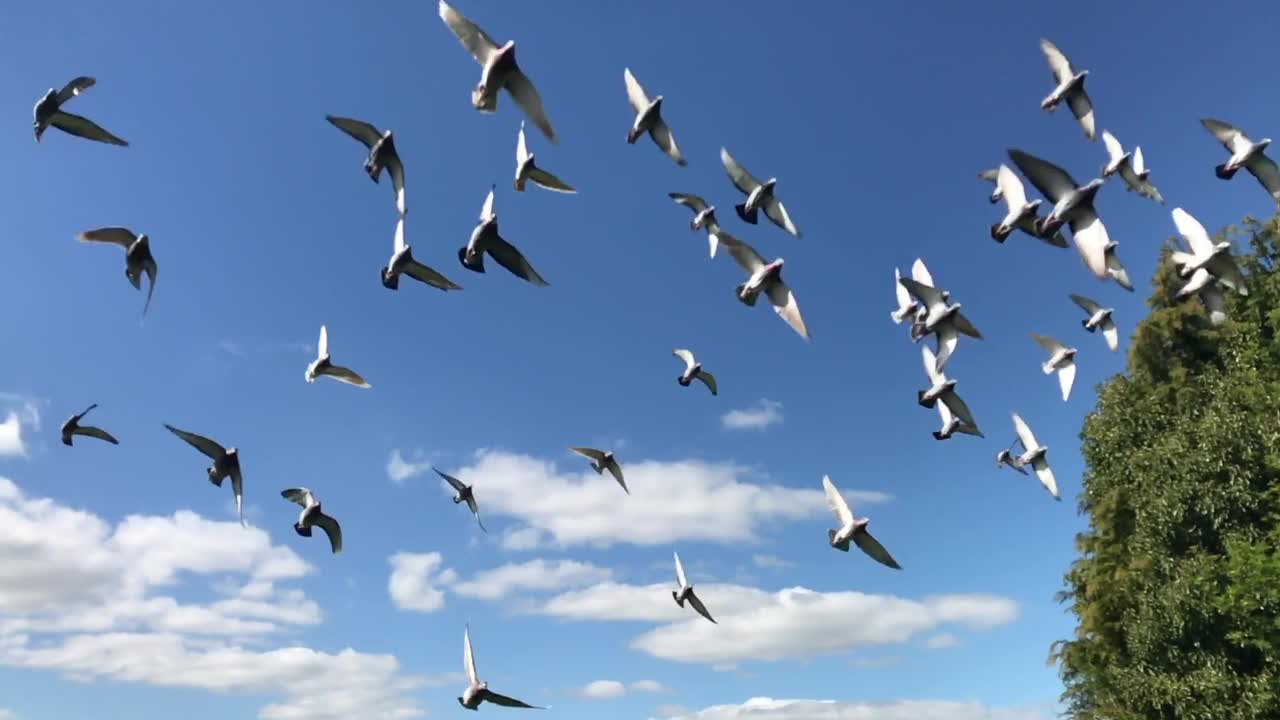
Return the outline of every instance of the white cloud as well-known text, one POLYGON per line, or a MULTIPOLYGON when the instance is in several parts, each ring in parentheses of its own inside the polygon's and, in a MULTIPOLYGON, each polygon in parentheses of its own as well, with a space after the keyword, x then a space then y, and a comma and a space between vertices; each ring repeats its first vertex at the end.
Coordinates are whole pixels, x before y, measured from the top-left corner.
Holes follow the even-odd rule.
POLYGON ((443 591, 439 586, 447 585, 457 581, 457 573, 451 569, 439 569, 443 559, 439 552, 420 554, 399 552, 389 558, 392 570, 387 587, 394 604, 398 609, 426 613, 443 609, 445 601, 443 591))
POLYGON ((649 680, 641 680, 633 682, 628 686, 617 680, 596 680, 577 690, 576 694, 586 698, 599 700, 619 698, 628 692, 665 693, 670 691, 658 681, 649 680))
POLYGON ((518 564, 509 564, 479 572, 469 580, 456 582, 450 588, 455 594, 492 601, 504 597, 514 591, 542 590, 547 591, 591 585, 612 580, 612 571, 592 564, 569 560, 549 562, 541 558, 518 564))
MULTIPOLYGON (((573 464, 571 472, 559 473, 554 464, 528 456, 500 451, 480 451, 474 464, 450 472, 467 484, 473 484, 482 514, 512 516, 549 537, 551 543, 561 546, 588 544, 602 547, 620 543, 650 546, 690 540, 741 544, 761 541, 764 523, 800 519, 829 512, 817 477, 806 489, 745 482, 746 469, 734 465, 690 460, 665 462, 619 457, 631 494, 628 498, 611 478, 595 474, 585 462, 573 464)), ((847 492, 855 505, 889 500, 889 495, 878 492, 847 492)), ((503 540, 507 546, 537 546, 540 536, 524 535, 503 540)))
POLYGON ((761 398, 756 407, 747 409, 733 409, 722 415, 721 420, 724 428, 730 430, 762 430, 783 421, 782 406, 780 402, 761 398))
POLYGON ((758 567, 768 569, 783 569, 793 567, 795 563, 785 559, 769 554, 757 554, 753 556, 753 563, 758 567))
POLYGON ((961 643, 960 639, 954 635, 949 633, 941 633, 931 637, 926 640, 926 647, 933 649, 943 649, 947 648, 958 647, 961 643))
POLYGON ((755 697, 739 705, 720 705, 677 716, 664 715, 664 720, 1046 720, 1045 714, 1033 709, 997 709, 975 702, 932 700, 901 700, 883 703, 845 702, 830 700, 777 700, 765 697, 755 697))
POLYGON ((0 720, 17 720, 17 716, 15 712, 9 709, 5 708, 0 708, 0 720))
POLYGON ((655 712, 658 720, 665 720, 683 715, 687 715, 690 711, 682 705, 674 704, 664 704, 656 707, 655 712))
POLYGON ((0 393, 0 406, 7 409, 4 420, 0 424, 0 457, 29 457, 29 449, 26 438, 24 438, 24 430, 39 431, 41 419, 40 404, 36 399, 18 393, 0 393))
POLYGON ((538 528, 530 527, 507 529, 503 534, 501 544, 504 549, 516 551, 527 551, 536 549, 547 544, 550 538, 547 534, 538 528))
POLYGON ((392 450, 386 466, 387 475, 395 484, 401 484, 411 478, 427 472, 431 467, 431 461, 425 460, 411 462, 405 459, 398 447, 392 450))
POLYGON ((640 680, 631 683, 629 689, 636 692, 655 693, 666 693, 671 691, 656 680, 640 680))
POLYGON ((428 680, 403 674, 393 656, 361 653, 349 648, 336 653, 319 652, 293 642, 273 649, 259 649, 275 636, 320 622, 320 608, 299 589, 277 587, 314 571, 290 548, 273 545, 265 532, 233 522, 215 522, 183 510, 168 516, 130 516, 114 526, 95 515, 42 498, 28 498, 11 480, 0 480, 0 583, 0 666, 48 670, 80 680, 107 679, 122 682, 269 696, 274 700, 258 711, 260 720, 335 719, 356 715, 387 720, 418 717, 423 714, 409 694, 428 680), (207 602, 186 600, 200 594, 213 594, 207 602))
POLYGON ((699 595, 719 624, 713 625, 672 603, 669 584, 636 586, 610 582, 553 596, 533 612, 574 620, 646 621, 660 624, 633 639, 630 646, 661 659, 729 668, 742 660, 769 661, 837 654, 863 647, 899 644, 949 624, 985 630, 1013 621, 1019 611, 1013 600, 989 595, 943 595, 916 601, 888 595, 870 595, 858 592, 819 592, 800 587, 771 592, 744 586, 724 584, 699 585, 699 595))

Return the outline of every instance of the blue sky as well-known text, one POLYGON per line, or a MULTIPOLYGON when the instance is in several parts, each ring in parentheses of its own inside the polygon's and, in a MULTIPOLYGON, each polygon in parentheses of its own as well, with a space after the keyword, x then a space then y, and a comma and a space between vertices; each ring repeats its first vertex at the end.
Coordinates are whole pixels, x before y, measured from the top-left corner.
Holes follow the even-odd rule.
POLYGON ((101 707, 127 708, 131 717, 388 718, 457 715, 463 626, 470 619, 480 672, 498 691, 553 708, 556 717, 731 718, 851 717, 862 703, 882 703, 866 716, 1020 720, 1050 716, 1062 686, 1044 656, 1073 623, 1052 598, 1072 557, 1080 467, 1077 433, 1097 383, 1120 370, 1174 206, 1183 206, 1211 230, 1272 207, 1252 177, 1213 178, 1224 152, 1196 121, 1211 114, 1256 137, 1280 134, 1264 92, 1275 20, 1262 3, 1235 7, 1230 53, 1208 52, 1222 40, 1221 9, 1086 5, 1067 18, 1027 5, 814 4, 795 14, 743 3, 455 3, 499 42, 514 38, 562 142, 528 134, 539 163, 582 190, 577 196, 510 191, 519 112, 507 96, 494 116, 478 115, 467 102, 480 70, 438 19, 435 2, 281 3, 116 3, 109 14, 83 1, 7 5, 2 152, 10 169, 0 209, 8 249, 0 266, 5 348, 0 364, 0 606, 0 718, 72 718, 101 707), (1100 127, 1142 147, 1165 208, 1107 184, 1096 202, 1138 291, 1093 280, 1076 255, 1016 235, 1000 247, 986 233, 1002 212, 976 175, 1016 146, 1065 166, 1081 183, 1101 171, 1105 149, 1084 139, 1065 107, 1048 116, 1037 105, 1053 86, 1036 42, 1045 35, 1084 69, 1100 127), (921 257, 987 338, 963 341, 948 368, 988 437, 933 441, 938 416, 913 402, 924 381, 919 351, 890 320, 893 270, 921 257), (393 128, 407 174, 408 238, 417 256, 466 288, 446 295, 409 281, 390 293, 374 277, 390 255, 395 218, 389 190, 364 178, 360 146, 323 121, 330 112, 393 128), (743 277, 724 253, 713 261, 669 191, 699 193, 719 206, 723 226, 771 259, 780 255, 814 339, 807 345, 764 307, 745 308, 729 295, 743 277), (500 270, 469 274, 455 260, 493 183, 503 235, 522 249, 552 286, 535 289, 500 270), (46 90, 83 73, 99 81, 71 107, 133 143, 122 150, 50 131, 39 146, 29 136, 30 106, 46 90), (905 569, 899 573, 827 547, 821 475, 843 487, 905 569), (721 144, 757 176, 772 177, 804 239, 733 217, 737 195, 717 160, 721 144), (76 244, 76 232, 116 223, 150 234, 161 273, 146 324, 117 249, 76 244), (242 452, 249 531, 236 526, 229 490, 207 484, 204 458, 162 430, 162 421, 208 435, 242 452), (1047 446, 1065 501, 1054 504, 1032 480, 992 466, 1017 410, 1047 446), (646 139, 628 147, 624 66, 656 95, 690 166, 678 169, 646 139), (308 485, 345 529, 343 554, 292 533, 296 510, 278 491, 308 485), (1053 335, 1080 348, 1077 388, 1064 404, 1028 331, 1053 335), (323 322, 335 360, 359 369, 374 389, 301 380, 323 322), (1082 330, 1071 291, 1116 307, 1121 354, 1082 330), (58 443, 59 423, 89 403, 122 445, 58 443), (720 625, 714 627, 671 603, 673 547, 720 625), (690 347, 720 381, 720 397, 677 385, 672 347, 690 347), (474 483, 489 535, 448 500, 428 462, 474 483), (566 446, 614 447, 633 491, 629 498, 566 446), (838 702, 740 706, 752 697, 838 702), (737 410, 758 421, 735 429, 723 418, 737 410))

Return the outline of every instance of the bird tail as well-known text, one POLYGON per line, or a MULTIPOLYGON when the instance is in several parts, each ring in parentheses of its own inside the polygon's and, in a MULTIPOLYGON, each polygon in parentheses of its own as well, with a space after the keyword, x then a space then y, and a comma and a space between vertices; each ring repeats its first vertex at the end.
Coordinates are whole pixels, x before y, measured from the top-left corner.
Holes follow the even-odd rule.
POLYGON ((735 209, 739 217, 746 223, 754 225, 758 223, 758 208, 754 208, 749 212, 747 211, 745 202, 741 204, 735 205, 735 209))
POLYGON ((1007 237, 1009 233, 1000 223, 995 223, 990 226, 990 234, 993 240, 999 243, 1003 243, 1007 237))
POLYGON ((399 282, 399 275, 390 275, 385 267, 381 269, 380 275, 382 284, 386 288, 392 290, 398 290, 399 282))
POLYGON ((828 534, 830 546, 842 551, 847 552, 849 548, 849 544, 847 540, 837 543, 836 539, 837 531, 833 529, 829 529, 828 534))
POLYGON ((1235 168, 1228 170, 1225 163, 1215 166, 1215 173, 1218 178, 1225 180, 1230 180, 1235 175, 1239 168, 1235 168))
POLYGON ((484 258, 483 253, 477 254, 474 260, 469 263, 467 259, 467 249, 465 246, 458 249, 458 257, 463 267, 474 272, 481 273, 485 273, 484 258))
POLYGON ((937 398, 932 398, 926 399, 926 391, 917 391, 917 402, 922 406, 928 408, 933 408, 936 404, 937 398))

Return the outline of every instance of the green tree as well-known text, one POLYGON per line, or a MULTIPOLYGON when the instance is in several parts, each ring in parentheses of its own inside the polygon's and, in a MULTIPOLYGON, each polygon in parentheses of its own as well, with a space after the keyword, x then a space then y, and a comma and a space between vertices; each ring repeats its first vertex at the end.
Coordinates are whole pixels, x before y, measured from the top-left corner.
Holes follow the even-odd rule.
POLYGON ((1087 417, 1080 437, 1086 466, 1080 510, 1089 517, 1089 529, 1076 537, 1079 556, 1066 575, 1061 600, 1069 603, 1078 621, 1074 637, 1054 644, 1049 660, 1060 665, 1067 716, 1080 720, 1269 720, 1280 718, 1280 465, 1280 273, 1272 272, 1280 258, 1280 222, 1246 219, 1243 228, 1228 228, 1218 238, 1231 237, 1248 280, 1249 296, 1228 298, 1228 322, 1213 327, 1198 299, 1175 300, 1181 282, 1163 252, 1148 303, 1151 313, 1138 325, 1129 346, 1127 371, 1102 384, 1096 409, 1087 417))

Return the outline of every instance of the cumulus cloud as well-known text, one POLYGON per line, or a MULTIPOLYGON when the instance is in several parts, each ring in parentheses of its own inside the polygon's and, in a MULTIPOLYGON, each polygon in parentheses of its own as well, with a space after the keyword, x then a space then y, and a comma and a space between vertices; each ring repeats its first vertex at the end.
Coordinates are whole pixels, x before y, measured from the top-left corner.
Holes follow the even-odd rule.
POLYGON ((47 499, 27 497, 11 480, 0 479, 0 586, 0 666, 54 671, 81 680, 108 679, 122 682, 270 696, 274 700, 259 711, 261 720, 337 719, 356 715, 384 720, 419 717, 422 713, 409 694, 428 680, 403 674, 394 656, 360 653, 351 648, 326 654, 291 642, 262 651, 272 638, 320 622, 320 608, 298 589, 279 586, 310 574, 314 570, 289 548, 273 545, 267 533, 232 522, 215 522, 184 510, 169 516, 130 516, 114 526, 95 515, 47 499), (210 594, 207 602, 187 599, 210 594))
POLYGON ((449 568, 440 569, 443 559, 441 553, 433 552, 423 554, 399 552, 389 558, 392 569, 388 584, 388 589, 394 605, 401 610, 428 613, 443 609, 445 602, 444 593, 440 586, 451 584, 457 580, 457 573, 449 568))
POLYGON ((656 681, 650 680, 641 680, 632 682, 629 686, 619 681, 613 680, 596 680, 577 690, 576 694, 589 699, 613 699, 623 696, 628 692, 663 693, 670 692, 666 687, 656 681))
POLYGON ((415 461, 411 462, 405 459, 399 448, 392 450, 386 466, 386 473, 393 483, 400 484, 411 478, 427 472, 431 467, 431 462, 427 460, 415 461))
POLYGON ((542 559, 536 559, 521 563, 514 563, 479 572, 469 580, 455 582, 450 589, 458 595, 488 600, 495 600, 506 596, 514 591, 549 591, 595 584, 612 579, 612 571, 589 563, 567 560, 552 562, 542 559))
POLYGON ((783 421, 782 408, 782 403, 762 398, 755 407, 746 409, 734 409, 727 412, 721 417, 723 428, 730 430, 762 430, 783 421))
MULTIPOLYGON (((808 488, 745 482, 746 470, 736 465, 689 460, 666 462, 619 457, 632 494, 626 498, 611 478, 599 476, 584 463, 574 465, 569 472, 558 471, 555 464, 525 455, 499 451, 480 451, 474 464, 449 472, 475 488, 481 506, 488 516, 503 515, 516 518, 536 532, 504 537, 506 547, 535 548, 543 538, 558 546, 587 544, 602 547, 623 543, 647 546, 668 544, 678 541, 706 541, 738 544, 759 542, 765 523, 795 520, 829 512, 817 477, 808 488)), ((891 498, 882 492, 846 492, 855 505, 885 501, 891 498)))
POLYGON ((24 458, 29 456, 29 448, 24 430, 39 431, 41 418, 39 402, 33 398, 14 393, 0 393, 0 408, 4 409, 4 419, 0 424, 0 457, 17 457, 24 458))
POLYGON ((988 595, 943 595, 916 600, 855 592, 820 592, 797 586, 774 592, 739 585, 719 584, 698 585, 699 594, 719 623, 714 626, 673 605, 668 584, 638 586, 609 582, 553 596, 532 612, 573 620, 650 622, 660 624, 633 639, 630 646, 660 659, 727 667, 741 661, 772 661, 844 653, 858 648, 898 644, 950 624, 986 630, 1016 619, 1019 607, 1010 599, 988 595))
POLYGON ((737 705, 719 705, 680 715, 663 715, 664 720, 1048 720, 1038 709, 999 709, 986 706, 980 703, 938 700, 902 700, 880 703, 858 702, 845 702, 830 700, 787 700, 757 697, 737 705))

